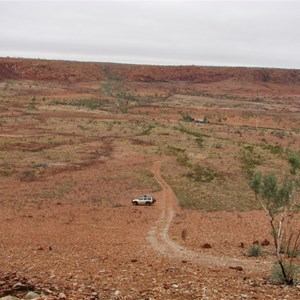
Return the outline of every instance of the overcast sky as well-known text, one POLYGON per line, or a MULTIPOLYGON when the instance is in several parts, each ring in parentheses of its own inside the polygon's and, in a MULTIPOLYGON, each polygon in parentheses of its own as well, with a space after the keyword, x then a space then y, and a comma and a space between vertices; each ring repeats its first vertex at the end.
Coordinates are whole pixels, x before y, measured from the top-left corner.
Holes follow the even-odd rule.
POLYGON ((300 1, 90 1, 0 1, 0 56, 92 61, 146 64, 179 65, 257 66, 300 69, 300 1))

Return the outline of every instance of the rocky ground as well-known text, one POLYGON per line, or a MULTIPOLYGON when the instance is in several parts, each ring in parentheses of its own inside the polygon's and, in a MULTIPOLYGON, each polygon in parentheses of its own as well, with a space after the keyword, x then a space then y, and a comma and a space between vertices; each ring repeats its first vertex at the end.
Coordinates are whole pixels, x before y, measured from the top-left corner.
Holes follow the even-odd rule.
MULTIPOLYGON (((47 207, 21 209, 17 210, 1 207, 1 267, 0 290, 1 299, 189 299, 297 299, 300 295, 300 286, 278 286, 270 283, 268 278, 273 257, 250 258, 246 256, 246 250, 241 248, 238 242, 245 234, 245 228, 236 224, 236 213, 218 214, 213 215, 202 213, 182 211, 176 206, 175 197, 168 185, 160 176, 159 169, 161 163, 158 159, 151 169, 164 189, 154 195, 159 199, 156 205, 149 207, 134 207, 128 203, 121 207, 105 208, 89 204, 69 204, 59 203, 47 204, 47 207), (200 230, 197 242, 187 236, 185 240, 176 240, 176 231, 180 232, 183 223, 175 221, 187 214, 189 219, 185 226, 195 224, 188 230, 200 230), (227 236, 238 237, 233 244, 228 238, 226 248, 219 236, 214 234, 215 230, 209 224, 209 219, 215 218, 214 225, 228 228, 227 236), (208 224, 199 226, 199 222, 204 218, 208 224), (210 247, 203 246, 206 240, 210 247)), ((260 212, 243 213, 243 222, 247 223, 247 218, 263 223, 264 219, 260 212)), ((254 236, 268 237, 268 231, 261 225, 260 233, 254 236)), ((249 228, 253 235, 258 228, 249 228)))
MULTIPOLYGON (((265 213, 256 207, 246 179, 246 174, 256 170, 284 170, 288 168, 287 155, 299 151, 299 93, 300 71, 241 68, 175 67, 141 66, 0 58, 0 299, 145 299, 300 299, 300 285, 287 286, 273 284, 270 279, 275 258, 270 229, 265 213), (152 193, 157 199, 157 203, 151 207, 131 206, 131 199, 145 193, 152 193), (215 180, 194 182, 194 167, 199 165, 215 172, 215 180), (209 116, 210 123, 205 125, 183 122, 184 113, 196 117, 209 116), (183 191, 194 201, 199 201, 200 206, 179 207, 183 191), (248 257, 248 250, 254 242, 262 245, 262 257, 248 257)), ((295 213, 292 228, 296 230, 299 226, 299 215, 295 213)))

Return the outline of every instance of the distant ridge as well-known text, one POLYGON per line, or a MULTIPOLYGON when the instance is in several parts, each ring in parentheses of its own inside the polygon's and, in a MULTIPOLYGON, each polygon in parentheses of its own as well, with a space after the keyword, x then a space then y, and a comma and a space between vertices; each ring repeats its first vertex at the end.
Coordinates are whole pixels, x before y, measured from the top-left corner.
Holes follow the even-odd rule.
POLYGON ((9 58, 0 58, 0 81, 9 80, 25 80, 48 81, 101 81, 111 79, 119 79, 124 81, 143 82, 163 82, 174 81, 207 84, 231 80, 241 82, 265 83, 288 84, 294 85, 300 84, 300 70, 240 67, 219 67, 197 66, 161 66, 109 63, 66 61, 35 59, 9 58))

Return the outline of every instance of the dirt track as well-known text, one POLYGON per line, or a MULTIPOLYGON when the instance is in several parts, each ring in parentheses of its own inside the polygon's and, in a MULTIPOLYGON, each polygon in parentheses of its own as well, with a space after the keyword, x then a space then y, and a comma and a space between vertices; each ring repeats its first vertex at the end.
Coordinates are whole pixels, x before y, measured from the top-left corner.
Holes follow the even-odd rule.
POLYGON ((268 269, 267 263, 263 265, 253 265, 253 262, 248 262, 245 260, 209 255, 204 255, 200 253, 197 253, 177 244, 169 238, 168 232, 174 216, 179 209, 176 196, 171 188, 161 176, 160 169, 162 161, 156 161, 152 170, 156 179, 162 187, 162 191, 160 192, 159 203, 161 210, 161 215, 152 228, 148 231, 148 240, 153 248, 155 249, 163 255, 180 260, 185 261, 185 260, 217 267, 241 267, 248 270, 264 270, 268 269))

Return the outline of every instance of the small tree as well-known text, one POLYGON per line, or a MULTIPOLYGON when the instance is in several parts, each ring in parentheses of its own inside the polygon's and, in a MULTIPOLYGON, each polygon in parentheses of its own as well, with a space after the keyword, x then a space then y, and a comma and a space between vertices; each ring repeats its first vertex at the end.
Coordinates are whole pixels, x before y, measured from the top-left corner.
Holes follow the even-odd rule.
POLYGON ((283 280, 285 283, 290 285, 294 283, 294 272, 290 272, 291 268, 287 268, 287 265, 293 267, 289 264, 286 264, 284 255, 282 253, 282 245, 285 228, 288 218, 291 218, 291 213, 294 212, 298 201, 297 200, 296 193, 298 184, 296 180, 288 179, 285 180, 279 185, 277 177, 273 172, 263 177, 261 173, 256 173, 250 185, 254 192, 256 198, 261 204, 264 210, 267 212, 270 225, 271 225, 276 251, 277 262, 282 273, 283 280))

